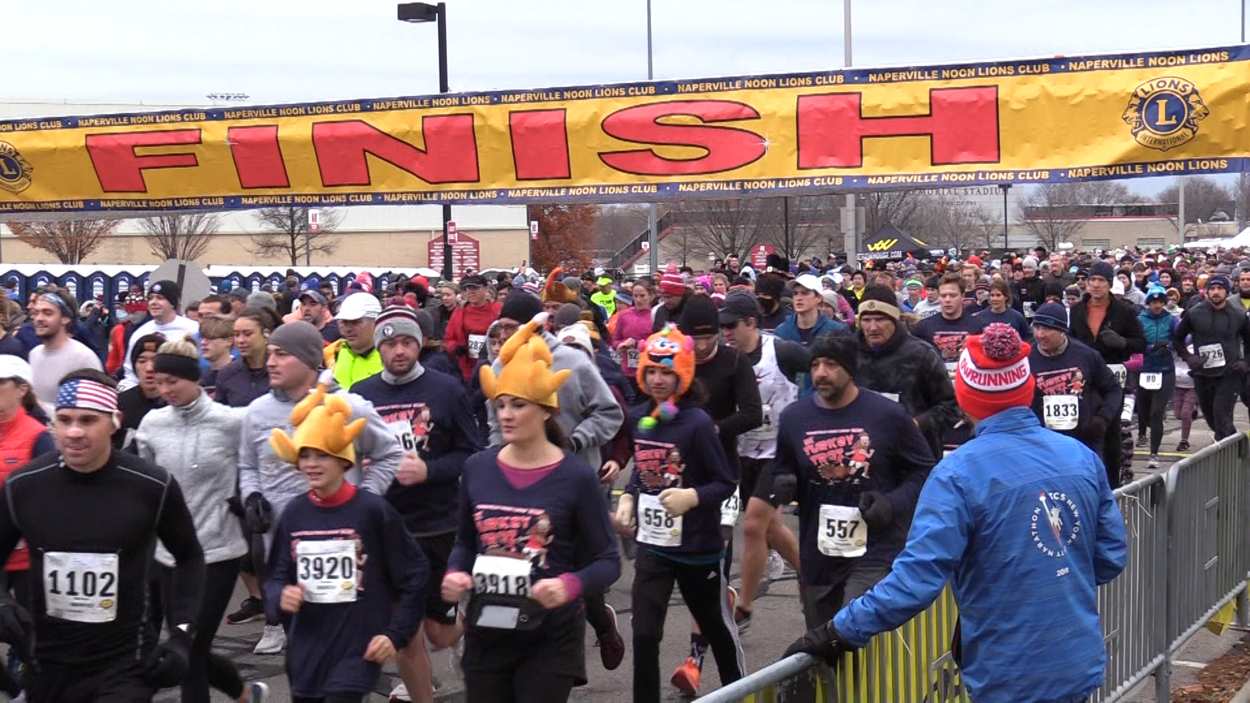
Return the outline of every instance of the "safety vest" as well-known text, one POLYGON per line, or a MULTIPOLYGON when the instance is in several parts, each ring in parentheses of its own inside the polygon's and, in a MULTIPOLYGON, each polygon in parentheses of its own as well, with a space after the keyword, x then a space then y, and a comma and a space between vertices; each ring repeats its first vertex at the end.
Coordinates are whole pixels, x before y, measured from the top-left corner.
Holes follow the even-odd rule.
POLYGON ((761 358, 753 367, 763 406, 763 423, 760 427, 738 436, 739 456, 757 459, 775 459, 779 418, 782 411, 798 397, 798 386, 788 380, 782 372, 777 362, 774 336, 760 336, 761 358))

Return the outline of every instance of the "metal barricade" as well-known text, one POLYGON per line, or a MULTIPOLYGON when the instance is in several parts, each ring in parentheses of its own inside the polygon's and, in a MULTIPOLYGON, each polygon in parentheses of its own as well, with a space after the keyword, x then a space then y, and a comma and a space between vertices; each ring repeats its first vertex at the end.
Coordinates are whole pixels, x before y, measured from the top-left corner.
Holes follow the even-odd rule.
MULTIPOLYGON (((1167 472, 1142 478, 1114 492, 1125 522, 1129 547, 1127 566, 1117 578, 1099 589, 1098 604, 1107 652, 1105 684, 1091 699, 1094 703, 1113 703, 1154 674, 1157 700, 1169 699, 1170 657, 1232 598, 1238 600, 1238 621, 1244 625, 1247 618, 1247 577, 1250 573, 1250 541, 1245 534, 1250 527, 1250 436, 1239 434, 1227 438, 1175 464, 1167 472)), ((949 586, 932 606, 895 631, 878 635, 863 649, 842 659, 835 674, 807 655, 791 656, 699 699, 711 703, 769 703, 791 700, 830 700, 851 703, 969 701, 948 651, 957 614, 949 586), (805 692, 801 699, 786 694, 797 690, 805 692)))

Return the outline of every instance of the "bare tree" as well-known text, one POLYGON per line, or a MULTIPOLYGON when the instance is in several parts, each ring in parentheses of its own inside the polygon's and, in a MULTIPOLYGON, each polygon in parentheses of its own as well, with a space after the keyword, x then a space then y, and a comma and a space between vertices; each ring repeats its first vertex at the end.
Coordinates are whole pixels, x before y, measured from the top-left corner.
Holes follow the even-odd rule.
POLYGON ((595 222, 595 242, 594 251, 609 256, 614 254, 646 230, 648 219, 648 207, 640 205, 606 205, 599 208, 599 212, 595 222))
POLYGON ((120 224, 120 220, 64 220, 60 221, 12 222, 6 223, 17 239, 28 245, 48 252, 57 257, 58 261, 63 264, 79 264, 102 244, 104 238, 113 233, 120 224))
POLYGON ((928 225, 923 233, 915 233, 935 247, 965 250, 977 247, 993 247, 992 233, 1002 231, 994 226, 994 219, 980 204, 967 200, 961 193, 950 191, 929 194, 928 225))
POLYGON ((868 237, 888 224, 906 232, 913 233, 925 232, 929 229, 933 206, 933 194, 916 190, 902 190, 904 191, 872 192, 863 197, 865 232, 868 237))
MULTIPOLYGON (((1185 215, 1186 223, 1207 222, 1218 219, 1221 213, 1224 219, 1232 219, 1238 196, 1236 186, 1226 187, 1215 179, 1205 176, 1187 176, 1176 179, 1173 183, 1155 195, 1155 200, 1162 204, 1178 204, 1179 198, 1180 178, 1184 178, 1185 194, 1185 215)), ((1175 216, 1171 219, 1175 225, 1175 216)))
POLYGON ((337 244, 330 235, 342 220, 342 214, 332 209, 318 208, 320 215, 320 226, 317 232, 309 232, 308 219, 309 207, 287 206, 259 210, 258 215, 261 225, 267 231, 251 235, 250 253, 260 258, 285 257, 292 266, 299 265, 302 258, 307 265, 313 253, 330 255, 335 251, 337 244))
POLYGON ((1091 215, 1091 208, 1098 206, 1126 206, 1142 203, 1144 199, 1131 191, 1122 183, 1114 181, 1091 181, 1074 183, 1049 183, 1035 187, 1018 201, 1018 221, 1048 249, 1055 250, 1060 242, 1071 241, 1080 233, 1084 220, 1091 215))
POLYGON ((774 202, 768 213, 772 220, 762 241, 774 245, 787 259, 796 260, 812 254, 827 255, 831 240, 839 230, 840 205, 829 195, 789 197, 770 198, 774 202))
POLYGON ((219 218, 215 214, 203 212, 195 212, 183 214, 169 214, 146 218, 139 220, 140 227, 146 232, 144 238, 151 252, 162 260, 174 259, 187 260, 195 260, 205 254, 212 237, 219 229, 219 218))
POLYGON ((676 206, 677 219, 676 230, 687 229, 692 243, 719 258, 734 256, 745 259, 752 248, 763 240, 769 227, 773 225, 780 203, 777 199, 739 198, 740 199, 683 201, 676 206))

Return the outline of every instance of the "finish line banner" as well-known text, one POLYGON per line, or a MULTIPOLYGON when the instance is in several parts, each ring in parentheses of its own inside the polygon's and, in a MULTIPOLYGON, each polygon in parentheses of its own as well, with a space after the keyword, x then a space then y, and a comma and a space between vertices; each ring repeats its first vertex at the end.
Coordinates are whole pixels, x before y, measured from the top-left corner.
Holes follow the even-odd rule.
POLYGON ((617 202, 1032 183, 1239 171, 1250 152, 1250 45, 1197 50, 573 87, 265 106, 0 121, 0 213, 250 208, 292 205, 342 206, 367 204, 617 202))

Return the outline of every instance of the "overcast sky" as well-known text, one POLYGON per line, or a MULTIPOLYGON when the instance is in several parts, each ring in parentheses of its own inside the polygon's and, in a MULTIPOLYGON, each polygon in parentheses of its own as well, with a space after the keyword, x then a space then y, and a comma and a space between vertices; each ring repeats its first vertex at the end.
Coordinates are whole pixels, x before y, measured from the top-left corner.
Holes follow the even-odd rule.
MULTIPOLYGON (((33 100, 204 104, 206 93, 245 92, 251 104, 423 94, 437 91, 436 33, 433 25, 406 25, 395 20, 395 3, 372 0, 152 0, 61 0, 51 3, 4 3, 4 52, 8 69, 0 86, 0 101, 33 100)), ((853 9, 855 66, 931 64, 958 61, 1226 45, 1240 42, 1240 0, 1050 0, 1046 2, 956 0, 856 0, 853 9)), ((637 80, 646 78, 646 0, 449 0, 448 38, 451 90, 504 89, 637 80)), ((842 66, 843 18, 840 0, 652 0, 655 77, 681 78, 830 69, 842 66)), ((1145 191, 1162 186, 1158 182, 1138 184, 1145 191)))

